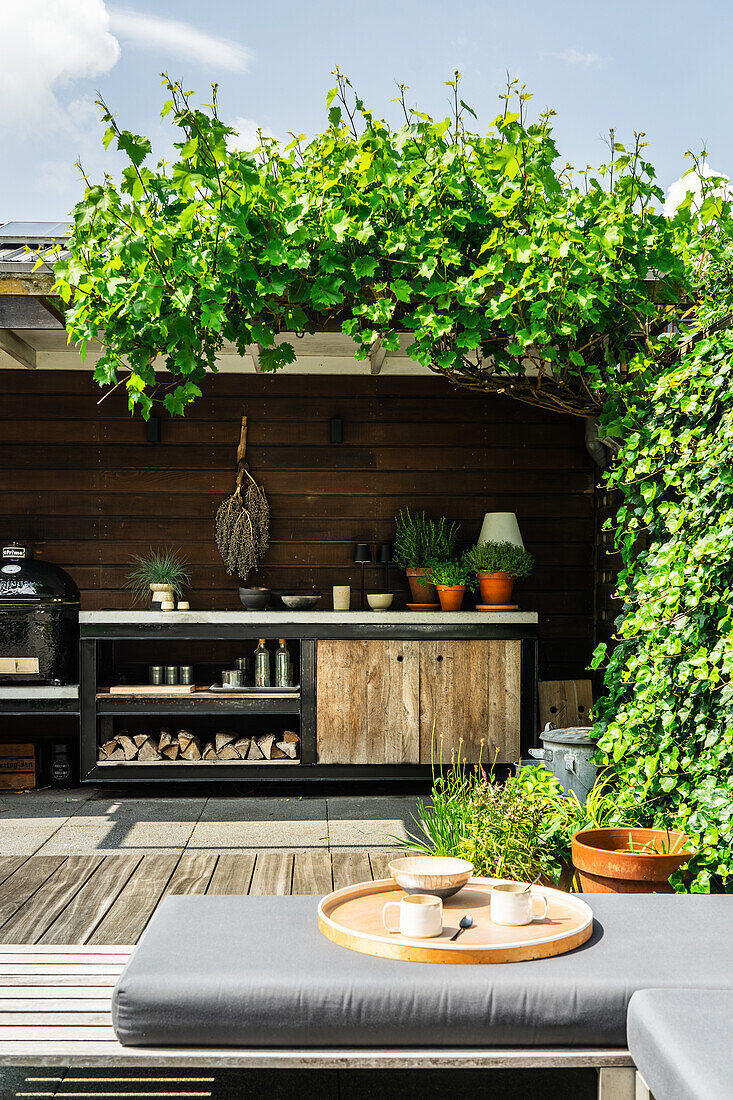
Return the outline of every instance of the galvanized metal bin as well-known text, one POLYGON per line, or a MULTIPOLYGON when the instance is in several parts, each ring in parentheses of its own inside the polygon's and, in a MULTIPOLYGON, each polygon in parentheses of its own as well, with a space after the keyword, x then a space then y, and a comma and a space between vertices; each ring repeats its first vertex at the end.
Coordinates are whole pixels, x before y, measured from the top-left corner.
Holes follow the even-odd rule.
POLYGON ((596 780, 597 766, 591 761, 596 748, 590 738, 591 727, 572 727, 565 729, 553 729, 548 726, 540 735, 544 747, 540 749, 529 748, 529 752, 532 757, 542 762, 556 777, 567 792, 573 791, 581 802, 585 802, 588 793, 596 780))

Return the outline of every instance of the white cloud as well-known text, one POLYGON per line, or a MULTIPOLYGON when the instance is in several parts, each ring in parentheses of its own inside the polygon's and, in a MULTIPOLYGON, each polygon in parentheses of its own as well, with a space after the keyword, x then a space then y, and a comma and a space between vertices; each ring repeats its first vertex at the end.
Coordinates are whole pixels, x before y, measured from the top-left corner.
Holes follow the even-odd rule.
POLYGON ((136 46, 177 57, 215 68, 238 72, 246 72, 252 57, 251 51, 229 39, 210 35, 185 22, 169 19, 121 8, 111 8, 110 15, 112 29, 122 40, 136 46))
POLYGON ((110 29, 110 19, 103 0, 4 0, 2 7, 3 58, 0 67, 0 129, 23 131, 29 124, 45 120, 47 128, 71 125, 57 93, 78 79, 96 77, 111 70, 120 58, 120 46, 110 29))
POLYGON ((260 125, 256 121, 242 117, 237 117, 227 124, 236 130, 236 135, 230 136, 227 143, 230 148, 245 152, 252 151, 260 146, 259 130, 266 137, 277 137, 269 127, 260 125))
POLYGON ((601 56, 593 52, 584 51, 580 51, 574 48, 569 48, 561 52, 548 52, 547 56, 557 59, 569 65, 588 68, 600 63, 604 60, 601 56))
MULTIPOLYGON (((730 177, 711 168, 705 161, 701 166, 701 171, 693 170, 672 183, 668 188, 663 210, 665 216, 672 217, 689 192, 693 193, 693 209, 698 208, 702 193, 702 185, 701 178, 722 177, 725 181, 729 181, 730 177)), ((728 187, 716 188, 713 194, 731 197, 728 187)))

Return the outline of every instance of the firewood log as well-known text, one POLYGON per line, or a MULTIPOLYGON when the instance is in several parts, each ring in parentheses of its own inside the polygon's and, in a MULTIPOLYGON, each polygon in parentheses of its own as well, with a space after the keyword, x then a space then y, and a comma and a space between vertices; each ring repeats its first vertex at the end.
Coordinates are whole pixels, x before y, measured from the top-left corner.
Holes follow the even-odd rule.
POLYGON ((246 757, 249 760, 260 760, 264 758, 264 755, 258 744, 256 739, 252 738, 246 757))
POLYGON ((219 760, 238 760, 240 757, 238 752, 232 743, 228 743, 217 751, 216 755, 219 760))
POLYGON ((231 731, 224 730, 216 733, 215 736, 215 746, 217 753, 225 746, 236 740, 237 734, 231 731))
POLYGON ((111 756, 119 747, 118 742, 116 737, 113 737, 102 745, 102 748, 107 756, 111 756))
POLYGON ((205 745, 202 752, 202 759, 207 760, 217 759, 216 750, 213 741, 208 741, 205 745))
POLYGON ((160 732, 158 745, 159 751, 163 752, 163 749, 171 745, 174 739, 169 729, 163 728, 160 732))
POLYGON ((270 760, 287 758, 286 757, 287 754, 280 749, 276 743, 271 749, 270 760))
POLYGON ((152 737, 148 736, 146 740, 140 747, 138 751, 138 760, 145 761, 154 761, 161 760, 162 756, 158 750, 156 741, 152 737))
POLYGON ((283 741, 277 743, 277 748, 286 756, 295 760, 298 756, 298 747, 295 743, 283 741))
POLYGON ((257 738, 257 744, 265 759, 271 759, 272 751, 275 741, 275 735, 269 734, 257 738))
POLYGON ((288 743, 298 744, 300 740, 300 736, 296 733, 291 731, 285 731, 282 736, 281 741, 288 743))
POLYGON ((117 748, 112 752, 107 754, 107 759, 112 760, 125 760, 125 754, 123 748, 117 748))
POLYGON ((240 759, 246 759, 248 750, 250 746, 251 738, 247 737, 243 737, 235 741, 233 746, 237 753, 240 759))
POLYGON ((147 739, 147 734, 138 734, 132 736, 132 739, 138 749, 142 746, 142 745, 147 739))
POLYGON ((201 759, 201 744, 199 738, 195 735, 186 730, 182 729, 176 734, 180 751, 180 755, 183 759, 197 761, 201 759))
POLYGON ((180 745, 175 735, 170 738, 170 743, 163 746, 161 742, 159 749, 164 757, 170 760, 175 760, 179 756, 180 750, 180 745))
POLYGON ((138 755, 138 747, 129 735, 122 733, 117 736, 117 741, 119 746, 123 751, 125 760, 134 760, 138 755))

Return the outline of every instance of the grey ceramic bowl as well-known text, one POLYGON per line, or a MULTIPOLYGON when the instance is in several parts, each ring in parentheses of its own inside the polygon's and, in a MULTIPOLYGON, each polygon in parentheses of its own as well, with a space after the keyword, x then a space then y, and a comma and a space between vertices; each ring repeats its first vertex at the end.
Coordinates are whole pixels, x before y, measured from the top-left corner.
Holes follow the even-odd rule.
POLYGON ((306 610, 315 607, 322 597, 319 593, 318 595, 283 595, 280 597, 285 607, 291 610, 306 610))
POLYGON ((253 588, 239 587, 239 593, 240 601, 246 610, 265 610, 269 604, 271 596, 271 590, 268 588, 253 588))

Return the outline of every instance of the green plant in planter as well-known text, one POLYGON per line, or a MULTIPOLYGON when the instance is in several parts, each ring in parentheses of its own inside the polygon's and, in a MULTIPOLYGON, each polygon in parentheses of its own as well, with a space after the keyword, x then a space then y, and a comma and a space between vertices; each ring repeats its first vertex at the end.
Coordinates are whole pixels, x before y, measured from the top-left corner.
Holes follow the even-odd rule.
POLYGON ((508 541, 490 542, 477 544, 467 550, 464 556, 464 562, 469 569, 478 573, 506 573, 516 578, 529 575, 532 571, 534 564, 534 560, 531 554, 522 547, 508 541))
POLYGON ((151 584, 168 584, 177 596, 181 595, 185 586, 190 585, 190 578, 185 560, 173 550, 166 548, 159 550, 151 550, 147 556, 134 555, 135 566, 128 575, 127 586, 132 589, 136 600, 145 601, 149 596, 151 584))
POLYGON ((459 524, 450 524, 443 516, 436 520, 428 518, 424 512, 412 514, 406 507, 396 518, 396 529, 393 560, 395 565, 405 569, 426 567, 430 562, 449 560, 454 556, 459 524))
POLYGON ((470 590, 474 590, 476 585, 472 571, 465 562, 463 558, 457 558, 444 561, 434 561, 429 563, 426 572, 426 577, 432 584, 448 586, 464 586, 470 590))

